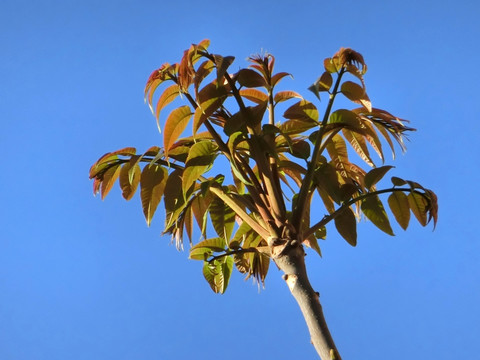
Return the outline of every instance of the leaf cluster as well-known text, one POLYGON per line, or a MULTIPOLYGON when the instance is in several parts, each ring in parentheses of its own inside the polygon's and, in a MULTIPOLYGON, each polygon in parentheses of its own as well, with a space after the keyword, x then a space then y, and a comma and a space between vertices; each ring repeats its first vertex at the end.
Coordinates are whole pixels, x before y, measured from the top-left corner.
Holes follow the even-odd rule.
POLYGON ((367 68, 362 55, 350 49, 341 49, 332 57, 324 60, 324 72, 309 89, 319 98, 326 96, 328 102, 322 116, 315 105, 294 91, 277 91, 278 82, 291 74, 284 72, 274 73, 275 58, 270 53, 249 57, 250 65, 233 73, 228 72, 235 58, 208 52, 209 41, 205 40, 186 49, 179 63, 164 64, 150 75, 145 88, 145 98, 156 118, 160 131, 160 119, 165 108, 175 100, 184 102, 169 112, 163 125, 163 147, 153 146, 141 155, 132 147, 105 154, 90 168, 90 178, 94 180, 94 193, 100 193, 103 200, 118 179, 124 199, 130 200, 139 187, 144 216, 149 225, 162 199, 165 207, 165 233, 171 234, 178 248, 182 248, 185 237, 190 241, 190 258, 204 262, 203 274, 213 290, 222 293, 226 290, 233 268, 263 283, 268 272, 270 259, 274 259, 293 241, 300 242, 321 254, 318 239, 326 239, 326 226, 332 219, 340 235, 354 247, 357 241, 356 228, 357 220, 363 215, 384 232, 394 235, 380 195, 390 193, 387 203, 396 220, 403 229, 408 228, 411 212, 423 227, 431 220, 437 222, 437 200, 434 193, 415 182, 392 177, 392 187, 380 190, 375 187, 393 166, 375 166, 373 153, 384 163, 384 144, 395 154, 394 141, 403 149, 406 132, 414 130, 406 125, 406 121, 372 105, 366 90, 364 78, 367 68), (333 109, 334 100, 339 94, 358 106, 352 109, 333 109), (218 157, 226 158, 230 168, 228 173, 213 173, 218 157), (322 202, 326 212, 312 211, 312 202, 322 202), (194 227, 200 228, 200 242, 194 241, 194 227), (361 165, 354 162, 348 153, 353 151, 361 165), (286 107, 279 122, 276 117, 282 106, 286 107), (189 124, 192 134, 184 136, 189 124))

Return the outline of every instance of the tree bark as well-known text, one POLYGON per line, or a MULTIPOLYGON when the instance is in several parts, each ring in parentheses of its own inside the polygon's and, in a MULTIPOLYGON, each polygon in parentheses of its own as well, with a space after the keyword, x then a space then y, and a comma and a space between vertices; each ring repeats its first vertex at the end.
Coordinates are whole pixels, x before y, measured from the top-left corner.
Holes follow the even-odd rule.
POLYGON ((308 327, 311 338, 311 342, 322 360, 341 360, 341 358, 326 323, 319 299, 319 293, 314 291, 310 283, 307 275, 304 257, 305 253, 302 245, 295 241, 294 244, 289 244, 276 256, 274 256, 274 260, 277 265, 284 273, 283 277, 300 308, 308 327))

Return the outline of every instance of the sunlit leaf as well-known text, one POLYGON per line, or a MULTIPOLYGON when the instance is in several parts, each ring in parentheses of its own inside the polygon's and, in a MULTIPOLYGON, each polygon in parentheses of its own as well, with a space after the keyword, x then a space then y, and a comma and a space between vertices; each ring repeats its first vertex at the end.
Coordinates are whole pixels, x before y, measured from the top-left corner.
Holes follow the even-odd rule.
POLYGON ((338 71, 339 70, 334 64, 331 58, 326 58, 324 61, 324 67, 326 71, 330 73, 334 73, 338 71))
POLYGON ((111 167, 104 173, 103 178, 101 185, 101 196, 102 200, 103 200, 112 188, 120 173, 121 168, 119 163, 118 165, 113 166, 111 167))
POLYGON ((281 72, 272 76, 271 83, 272 87, 276 86, 278 82, 282 79, 287 76, 291 76, 291 74, 286 72, 281 72))
POLYGON ((184 131, 192 115, 190 107, 186 105, 184 105, 172 111, 168 117, 165 123, 164 136, 164 145, 165 157, 168 157, 168 151, 172 145, 184 131))
POLYGON ((216 148, 212 141, 207 140, 196 142, 192 147, 191 147, 186 160, 185 167, 182 178, 183 188, 183 193, 187 193, 186 192, 194 182, 210 168, 215 158, 215 150, 216 148))
POLYGON ((355 151, 368 165, 373 167, 374 164, 370 156, 369 152, 364 136, 354 131, 344 128, 342 132, 347 140, 355 151))
POLYGON ((139 165, 135 161, 132 165, 132 162, 128 162, 123 165, 119 177, 119 181, 122 191, 122 196, 127 200, 131 199, 135 193, 141 178, 141 170, 139 165))
POLYGON ((382 203, 376 194, 375 196, 369 196, 362 200, 361 206, 361 210, 370 221, 381 230, 390 235, 394 236, 394 234, 382 203))
POLYGON ((293 98, 302 98, 302 96, 296 92, 292 91, 281 91, 277 93, 276 93, 274 97, 274 102, 277 103, 278 103, 289 100, 293 98))
POLYGON ((388 203, 393 214, 399 225, 405 230, 408 228, 410 217, 410 211, 409 202, 407 197, 404 192, 399 191, 395 191, 390 195, 388 199, 388 203))
POLYGON ((243 89, 239 91, 240 95, 245 98, 253 102, 258 104, 262 104, 268 101, 268 95, 264 92, 257 89, 243 89))
POLYGON ((163 195, 167 179, 168 173, 167 169, 161 166, 160 165, 146 165, 141 174, 140 187, 141 185, 141 198, 144 215, 148 226, 149 226, 159 203, 163 195))
POLYGON ((428 222, 427 221, 427 209, 428 203, 426 199, 421 195, 415 192, 409 192, 411 193, 407 196, 410 209, 412 210, 412 212, 422 226, 426 226, 428 222))
POLYGON ((350 208, 346 208, 337 215, 334 220, 336 229, 343 238, 352 246, 356 246, 357 242, 356 221, 355 216, 353 212, 350 208))
POLYGON ((365 185, 366 187, 370 189, 371 188, 377 183, 381 180, 388 171, 394 167, 392 166, 381 166, 383 167, 378 167, 371 170, 366 174, 364 179, 365 185))
POLYGON ((158 129, 161 133, 160 122, 159 124, 160 118, 160 114, 163 108, 172 102, 180 93, 180 89, 178 85, 174 84, 165 89, 161 95, 157 103, 155 114, 158 129))

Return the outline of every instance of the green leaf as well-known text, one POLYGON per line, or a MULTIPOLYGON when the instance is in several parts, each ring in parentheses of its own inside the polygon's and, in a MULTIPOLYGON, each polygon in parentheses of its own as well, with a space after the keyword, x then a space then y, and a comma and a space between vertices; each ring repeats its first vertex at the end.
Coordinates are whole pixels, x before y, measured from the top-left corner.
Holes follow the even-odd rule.
POLYGON ((376 194, 373 196, 369 196, 362 201, 361 206, 361 210, 370 221, 381 230, 390 235, 394 237, 394 234, 382 203, 376 194))
POLYGON ((147 166, 142 170, 140 183, 141 187, 141 198, 144 216, 149 227, 152 218, 163 195, 167 180, 168 172, 166 168, 152 164, 147 166))
POLYGON ((170 148, 173 144, 184 131, 192 115, 190 107, 185 105, 173 110, 168 117, 165 123, 164 136, 164 145, 165 157, 168 157, 168 152, 170 148))
POLYGON ((230 256, 226 256, 211 262, 204 262, 203 271, 204 276, 207 281, 214 292, 223 294, 226 290, 230 279, 233 267, 233 260, 230 256))
POLYGON ((373 169, 368 172, 365 176, 364 180, 366 188, 371 189, 374 185, 380 181, 389 170, 393 168, 393 166, 382 166, 373 169))
POLYGON ((120 172, 119 178, 119 182, 122 190, 122 196, 127 200, 131 199, 135 193, 140 181, 141 175, 141 170, 139 165, 135 161, 132 165, 132 161, 124 164, 120 172))
POLYGON ((175 222, 177 218, 176 214, 183 208, 185 204, 185 200, 182 191, 182 170, 176 169, 169 175, 165 186, 164 193, 164 202, 166 213, 166 223, 165 228, 169 228, 171 224, 175 222))
POLYGON ((422 226, 426 226, 428 222, 427 219, 427 211, 428 203, 424 196, 415 192, 412 192, 407 196, 408 200, 409 206, 412 211, 414 215, 422 226))
POLYGON ((189 258, 196 260, 206 260, 215 252, 221 252, 225 251, 226 244, 223 238, 218 237, 216 238, 212 238, 204 240, 192 247, 190 250, 189 258))
POLYGON ((395 191, 390 195, 388 199, 388 203, 393 214, 399 225, 405 230, 408 228, 410 217, 410 209, 408 199, 404 192, 399 191, 395 191))
POLYGON ((183 187, 182 188, 184 195, 192 185, 192 184, 198 180, 200 176, 204 174, 211 166, 216 156, 215 152, 216 148, 214 144, 208 140, 195 143, 190 149, 188 156, 186 160, 185 167, 182 178, 183 187))
POLYGON ((356 114, 353 112, 349 110, 344 109, 340 109, 338 110, 337 110, 331 114, 329 120, 329 124, 340 124, 348 126, 352 128, 358 129, 359 127, 359 120, 356 114))
POLYGON ((342 211, 336 216, 334 220, 336 229, 343 238, 352 246, 356 246, 357 242, 356 221, 355 216, 353 212, 350 208, 346 208, 346 209, 342 211))
POLYGON ((220 198, 215 197, 209 207, 209 211, 212 224, 215 230, 218 235, 226 240, 230 239, 235 223, 235 212, 223 202, 220 198))

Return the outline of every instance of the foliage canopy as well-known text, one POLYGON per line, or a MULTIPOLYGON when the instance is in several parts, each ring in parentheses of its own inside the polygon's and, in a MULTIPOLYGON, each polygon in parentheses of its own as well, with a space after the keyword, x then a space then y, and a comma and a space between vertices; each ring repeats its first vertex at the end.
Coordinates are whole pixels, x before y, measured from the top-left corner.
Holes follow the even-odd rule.
POLYGON ((249 57, 250 66, 233 73, 228 72, 235 58, 208 52, 209 41, 205 40, 186 49, 179 63, 164 64, 152 73, 146 84, 145 97, 157 120, 158 128, 165 108, 174 101, 183 100, 184 104, 170 111, 163 126, 163 147, 153 146, 142 154, 129 147, 105 154, 89 169, 94 189, 103 200, 118 180, 125 200, 130 200, 139 187, 143 212, 149 225, 162 199, 165 209, 165 233, 171 234, 178 248, 182 248, 185 237, 191 243, 189 258, 204 261, 203 274, 213 290, 222 293, 226 290, 233 268, 264 283, 271 259, 275 260, 288 245, 296 241, 309 247, 321 254, 318 240, 326 238, 326 225, 332 221, 340 235, 353 247, 357 242, 356 222, 363 216, 385 233, 394 235, 384 203, 379 195, 389 194, 386 203, 401 228, 407 229, 412 213, 422 226, 437 221, 437 200, 434 193, 415 182, 392 176, 392 187, 378 190, 377 183, 394 167, 386 165, 377 166, 372 155, 376 153, 382 165, 385 159, 384 146, 388 147, 395 155, 395 141, 403 151, 406 132, 414 130, 406 125, 407 121, 373 106, 367 94, 364 78, 367 68, 363 57, 353 50, 342 48, 333 57, 323 60, 324 71, 309 89, 319 98, 324 96, 328 101, 322 116, 315 105, 294 91, 276 91, 278 83, 290 74, 284 72, 274 73, 275 58, 270 53, 249 57), (230 167, 229 174, 212 173, 218 157, 225 157, 230 167), (332 108, 338 94, 356 104, 354 109, 332 108), (286 101, 291 103, 279 121, 278 109, 286 101), (311 210, 312 203, 324 205, 324 212, 311 210), (193 233, 196 224, 201 232, 201 239, 197 242, 193 233), (350 158, 352 151, 358 155, 359 165, 350 158), (183 136, 190 124, 192 130, 190 136, 183 136), (154 100, 161 87, 166 84, 158 98, 154 100))

